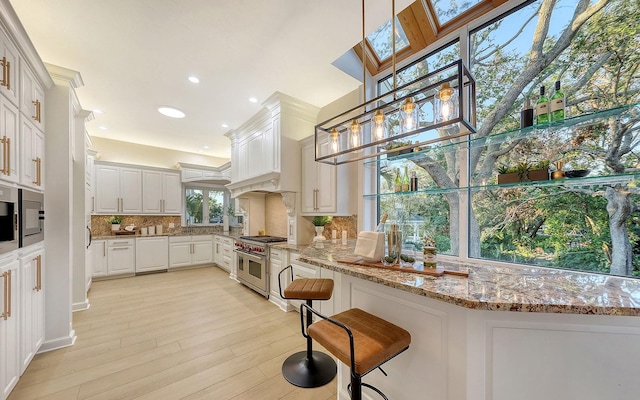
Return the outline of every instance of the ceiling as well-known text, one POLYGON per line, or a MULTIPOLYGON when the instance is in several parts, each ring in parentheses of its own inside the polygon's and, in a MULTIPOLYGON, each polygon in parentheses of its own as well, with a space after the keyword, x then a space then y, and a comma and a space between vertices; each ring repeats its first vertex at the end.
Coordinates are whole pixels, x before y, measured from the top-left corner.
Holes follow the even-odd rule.
MULTIPOLYGON (((277 90, 320 108, 359 87, 360 82, 331 64, 361 40, 362 9, 360 0, 136 0, 10 0, 43 61, 80 72, 85 85, 77 90, 81 105, 88 110, 101 110, 87 126, 91 136, 214 156, 228 159, 230 144, 224 133, 239 126, 260 110, 262 102, 277 90), (187 114, 184 119, 171 119, 158 113, 157 108, 163 105, 174 106, 187 114), (197 76, 201 82, 195 85, 188 80, 189 75, 197 76), (248 102, 250 97, 256 97, 257 103, 248 102)), ((366 32, 372 31, 391 17, 391 1, 366 1, 366 32)), ((396 0, 396 11, 403 10, 411 0, 396 0)))

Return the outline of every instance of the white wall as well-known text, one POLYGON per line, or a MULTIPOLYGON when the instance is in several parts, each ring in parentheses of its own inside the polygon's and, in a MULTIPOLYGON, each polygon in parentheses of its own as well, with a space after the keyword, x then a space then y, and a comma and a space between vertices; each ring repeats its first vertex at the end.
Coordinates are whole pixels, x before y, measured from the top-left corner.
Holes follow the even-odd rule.
POLYGON ((174 168, 178 162, 215 167, 222 165, 231 159, 212 157, 200 154, 190 153, 155 147, 119 141, 98 137, 91 137, 93 143, 90 149, 98 152, 97 160, 106 161, 164 168, 174 168))

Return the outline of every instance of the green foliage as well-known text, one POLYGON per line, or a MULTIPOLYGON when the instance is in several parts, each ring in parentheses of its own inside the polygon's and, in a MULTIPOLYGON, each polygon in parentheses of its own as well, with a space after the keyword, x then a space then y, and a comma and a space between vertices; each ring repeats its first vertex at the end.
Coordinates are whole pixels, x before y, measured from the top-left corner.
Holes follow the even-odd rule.
POLYGON ((316 226, 324 226, 331 221, 331 217, 329 216, 315 216, 312 221, 313 225, 316 226))
POLYGON ((122 218, 121 216, 115 215, 113 216, 112 216, 108 219, 108 223, 113 224, 121 224, 123 219, 122 218))

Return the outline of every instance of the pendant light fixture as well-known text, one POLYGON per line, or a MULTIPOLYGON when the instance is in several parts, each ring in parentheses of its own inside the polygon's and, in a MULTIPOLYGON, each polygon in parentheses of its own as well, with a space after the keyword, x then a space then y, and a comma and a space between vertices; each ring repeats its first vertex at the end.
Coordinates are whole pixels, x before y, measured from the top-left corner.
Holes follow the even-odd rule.
POLYGON ((396 28, 395 0, 392 0, 392 26, 391 30, 393 89, 367 102, 367 55, 365 29, 365 0, 362 0, 362 35, 363 103, 315 126, 316 161, 336 165, 355 161, 387 156, 387 152, 397 154, 402 150, 412 150, 426 145, 475 133, 476 114, 475 101, 475 80, 464 64, 459 60, 434 70, 418 79, 398 86, 397 81, 395 32, 396 28), (427 117, 433 110, 433 121, 419 119, 422 109, 427 117))
POLYGON ((457 117, 458 101, 457 91, 451 87, 449 82, 443 82, 440 87, 434 98, 434 103, 435 123, 442 123, 457 117))

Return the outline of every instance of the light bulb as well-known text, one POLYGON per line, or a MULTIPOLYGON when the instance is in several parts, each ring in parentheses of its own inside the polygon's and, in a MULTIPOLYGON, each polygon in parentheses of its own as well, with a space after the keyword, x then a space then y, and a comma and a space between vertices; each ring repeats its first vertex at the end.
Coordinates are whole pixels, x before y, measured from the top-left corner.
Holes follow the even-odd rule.
POLYGON ((386 135, 386 130, 385 117, 382 110, 378 109, 372 119, 373 123, 373 136, 376 141, 384 139, 386 135))
POLYGON ((356 148, 360 146, 360 139, 361 127, 359 123, 354 119, 350 127, 350 140, 351 146, 352 148, 356 148))
POLYGON ((457 105, 458 97, 454 88, 451 88, 449 82, 444 82, 441 86, 438 92, 436 93, 434 101, 435 109, 435 120, 439 123, 451 120, 457 117, 457 105))
POLYGON ((416 105, 411 97, 406 99, 403 103, 401 107, 401 111, 402 131, 407 132, 416 129, 417 123, 417 109, 416 105))
POLYGON ((337 130, 337 128, 333 128, 333 129, 329 137, 330 137, 330 145, 331 153, 336 153, 340 151, 339 134, 337 130))

